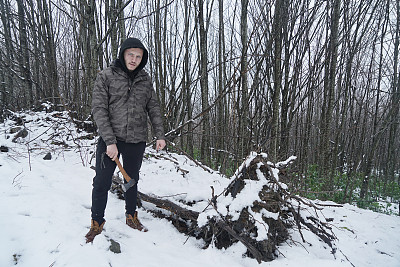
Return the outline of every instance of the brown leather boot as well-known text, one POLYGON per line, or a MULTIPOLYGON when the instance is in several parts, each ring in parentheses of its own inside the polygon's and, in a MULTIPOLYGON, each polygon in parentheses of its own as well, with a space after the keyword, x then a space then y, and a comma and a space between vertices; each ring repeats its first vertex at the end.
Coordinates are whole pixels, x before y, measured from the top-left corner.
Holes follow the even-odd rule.
POLYGON ((147 232, 149 230, 144 226, 142 225, 137 216, 137 211, 136 211, 133 217, 129 214, 126 214, 126 224, 132 228, 143 232, 147 232))
POLYGON ((91 222, 91 227, 89 231, 86 235, 86 243, 93 242, 94 239, 96 235, 100 234, 102 232, 105 221, 99 226, 98 222, 92 219, 91 222))

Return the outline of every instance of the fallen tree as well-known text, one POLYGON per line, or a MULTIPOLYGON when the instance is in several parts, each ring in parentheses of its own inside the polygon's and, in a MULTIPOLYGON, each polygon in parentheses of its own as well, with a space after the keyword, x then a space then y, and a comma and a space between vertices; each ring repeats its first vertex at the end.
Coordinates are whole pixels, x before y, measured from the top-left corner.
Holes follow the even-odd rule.
MULTIPOLYGON (((170 220, 179 231, 193 237, 204 240, 204 249, 211 244, 220 249, 229 247, 240 241, 247 249, 247 256, 255 258, 258 262, 275 260, 279 253, 277 246, 291 239, 291 231, 298 231, 303 242, 307 242, 303 236, 303 231, 310 231, 318 237, 320 241, 328 245, 334 255, 336 250, 334 243, 335 237, 328 222, 330 220, 318 215, 322 209, 313 204, 310 200, 291 194, 284 183, 280 183, 280 178, 284 175, 285 169, 296 157, 291 157, 285 162, 274 164, 268 161, 266 154, 251 153, 238 169, 227 187, 217 195, 211 186, 211 195, 208 201, 208 205, 203 211, 196 211, 191 209, 190 205, 175 202, 139 192, 138 196, 140 201, 151 203, 145 207, 156 216, 170 220), (320 217, 324 218, 323 222, 320 217)), ((123 193, 121 186, 122 179, 116 176, 113 180, 113 190, 123 199, 123 193)))

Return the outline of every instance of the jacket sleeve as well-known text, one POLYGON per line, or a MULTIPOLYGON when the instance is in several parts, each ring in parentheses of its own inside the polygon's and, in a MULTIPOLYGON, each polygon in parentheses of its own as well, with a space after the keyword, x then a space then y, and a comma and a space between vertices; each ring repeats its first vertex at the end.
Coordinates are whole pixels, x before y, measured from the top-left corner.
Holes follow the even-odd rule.
POLYGON ((98 129, 100 135, 107 145, 116 144, 117 142, 114 132, 111 125, 109 114, 109 107, 108 103, 109 101, 108 90, 108 86, 106 82, 107 77, 104 72, 100 72, 97 76, 94 86, 92 97, 92 113, 98 129))
POLYGON ((150 81, 150 84, 151 96, 147 104, 146 108, 150 119, 154 134, 156 136, 157 140, 165 140, 165 135, 164 131, 163 120, 161 115, 160 106, 155 92, 151 83, 150 81))

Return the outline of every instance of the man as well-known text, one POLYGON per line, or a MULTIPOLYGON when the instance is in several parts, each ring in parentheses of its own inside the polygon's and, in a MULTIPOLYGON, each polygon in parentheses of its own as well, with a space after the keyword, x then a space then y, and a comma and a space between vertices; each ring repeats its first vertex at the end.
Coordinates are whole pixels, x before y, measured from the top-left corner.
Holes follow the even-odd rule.
MULTIPOLYGON (((105 223, 104 214, 109 190, 112 183, 112 176, 116 167, 115 160, 121 153, 125 170, 131 178, 138 182, 139 178, 139 171, 141 166, 147 138, 147 116, 149 116, 156 139, 156 149, 161 151, 165 146, 165 141, 163 125, 159 104, 149 76, 143 69, 148 61, 148 52, 140 40, 133 38, 128 38, 121 45, 118 59, 114 61, 112 65, 99 73, 95 82, 92 99, 92 113, 100 135, 96 151, 96 175, 93 181, 91 217, 91 227, 86 236, 86 242, 92 242, 96 235, 100 234, 105 223)), ((131 227, 140 231, 148 231, 138 219, 136 210, 137 198, 137 183, 125 192, 126 224, 131 227)))

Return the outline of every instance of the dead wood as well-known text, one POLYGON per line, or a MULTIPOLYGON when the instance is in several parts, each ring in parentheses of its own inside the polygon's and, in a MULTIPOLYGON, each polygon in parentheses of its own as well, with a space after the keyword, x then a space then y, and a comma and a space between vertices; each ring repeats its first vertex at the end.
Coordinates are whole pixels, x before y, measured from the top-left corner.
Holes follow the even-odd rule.
MULTIPOLYGON (((334 242, 336 238, 329 226, 329 220, 321 221, 319 214, 322 209, 309 200, 289 193, 286 185, 280 182, 280 175, 286 175, 285 167, 292 162, 293 158, 285 162, 276 164, 268 162, 265 154, 251 154, 237 171, 232 182, 217 196, 213 186, 210 199, 208 201, 209 205, 202 211, 194 211, 191 207, 177 201, 175 202, 155 196, 138 192, 139 204, 142 201, 154 204, 145 207, 156 216, 170 220, 179 231, 186 234, 203 240, 205 249, 211 244, 220 249, 226 248, 238 242, 242 243, 247 249, 247 256, 255 258, 258 262, 275 260, 279 253, 277 248, 280 244, 291 240, 289 229, 297 229, 303 242, 307 242, 302 234, 304 230, 310 231, 330 247, 333 254, 336 250, 334 242)), ((124 197, 120 186, 122 179, 114 176, 113 183, 113 191, 124 197)))
POLYGON ((168 200, 150 196, 143 193, 142 194, 139 190, 138 194, 139 198, 143 201, 151 203, 155 205, 159 208, 169 211, 183 219, 196 221, 198 217, 199 213, 200 212, 193 211, 182 207, 168 200))
POLYGON ((250 239, 246 236, 242 236, 239 234, 225 223, 224 221, 218 221, 218 226, 222 229, 226 231, 232 236, 244 244, 252 255, 255 257, 259 264, 260 263, 261 263, 263 259, 263 256, 257 248, 252 244, 251 239, 250 239))

